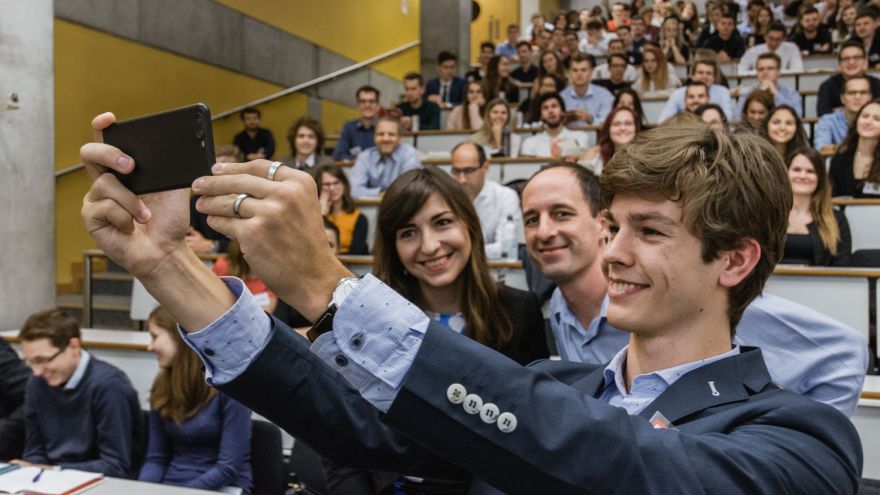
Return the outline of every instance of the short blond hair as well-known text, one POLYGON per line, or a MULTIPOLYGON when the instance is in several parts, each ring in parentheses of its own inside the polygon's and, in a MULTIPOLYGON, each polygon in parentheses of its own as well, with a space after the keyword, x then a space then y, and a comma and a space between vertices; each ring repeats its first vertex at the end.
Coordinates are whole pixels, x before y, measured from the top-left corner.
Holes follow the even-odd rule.
POLYGON ((760 257, 752 273, 729 291, 728 312, 732 334, 747 305, 762 292, 765 282, 782 256, 792 197, 786 168, 776 150, 764 139, 752 133, 734 133, 713 130, 707 125, 672 125, 657 128, 641 134, 624 150, 616 154, 603 170, 601 188, 604 204, 608 206, 617 194, 630 194, 646 198, 675 201, 681 208, 683 223, 690 233, 702 241, 702 260, 707 263, 717 258, 720 252, 737 248, 745 238, 754 238, 761 247, 760 257))

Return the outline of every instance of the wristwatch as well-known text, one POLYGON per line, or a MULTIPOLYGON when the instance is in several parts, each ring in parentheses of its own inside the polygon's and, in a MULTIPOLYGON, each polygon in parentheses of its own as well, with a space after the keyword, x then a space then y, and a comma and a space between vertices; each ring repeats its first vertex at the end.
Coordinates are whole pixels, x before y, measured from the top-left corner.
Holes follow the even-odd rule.
POLYGON ((307 331, 307 338, 312 342, 322 335, 333 330, 333 318, 338 308, 351 293, 360 281, 362 277, 347 277, 340 280, 337 284, 333 292, 331 301, 327 309, 311 328, 307 331))

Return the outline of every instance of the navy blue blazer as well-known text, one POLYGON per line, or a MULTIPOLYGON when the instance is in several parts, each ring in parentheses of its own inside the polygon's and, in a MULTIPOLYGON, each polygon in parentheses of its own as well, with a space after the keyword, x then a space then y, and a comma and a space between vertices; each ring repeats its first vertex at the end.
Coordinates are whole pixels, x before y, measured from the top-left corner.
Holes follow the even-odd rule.
POLYGON ((465 337, 432 324, 397 397, 386 415, 374 408, 331 367, 309 351, 308 342, 276 321, 271 340, 243 374, 220 388, 338 464, 444 479, 474 479, 470 493, 551 493, 555 494, 710 493, 856 493, 863 462, 860 440, 851 421, 834 408, 782 390, 771 382, 759 349, 747 348, 739 355, 716 361, 682 376, 637 417, 596 399, 603 387, 602 366, 542 360, 525 367, 465 337), (516 430, 506 433, 448 400, 447 388, 455 382, 517 417, 516 430), (653 429, 648 419, 658 410, 671 422, 673 429, 653 429))
MULTIPOLYGON (((463 103, 464 101, 466 81, 462 78, 458 76, 454 76, 451 82, 450 89, 449 102, 453 105, 458 105, 463 103)), ((428 81, 425 88, 425 96, 436 95, 440 95, 440 83, 439 78, 435 78, 428 81)))

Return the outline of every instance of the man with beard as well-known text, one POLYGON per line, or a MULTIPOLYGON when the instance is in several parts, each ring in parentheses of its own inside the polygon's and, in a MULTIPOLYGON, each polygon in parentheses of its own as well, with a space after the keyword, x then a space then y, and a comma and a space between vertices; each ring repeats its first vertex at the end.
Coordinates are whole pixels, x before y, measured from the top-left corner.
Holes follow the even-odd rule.
POLYGON ((580 148, 585 148, 591 144, 589 137, 585 132, 570 130, 564 126, 564 117, 566 108, 565 103, 559 93, 548 93, 540 96, 541 119, 544 125, 544 131, 527 138, 523 141, 520 152, 520 156, 553 157, 558 156, 560 143, 564 140, 574 140, 580 148))

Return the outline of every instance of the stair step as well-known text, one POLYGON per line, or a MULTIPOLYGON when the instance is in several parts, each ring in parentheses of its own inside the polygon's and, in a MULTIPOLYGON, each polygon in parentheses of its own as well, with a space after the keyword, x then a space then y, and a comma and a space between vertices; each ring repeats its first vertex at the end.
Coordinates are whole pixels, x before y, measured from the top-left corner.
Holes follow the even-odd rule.
POLYGON ((124 272, 96 272, 91 275, 93 280, 111 281, 120 282, 129 282, 133 281, 133 277, 130 273, 124 272))
MULTIPOLYGON (((130 295, 113 295, 95 294, 92 298, 92 304, 93 310, 110 311, 118 311, 129 312, 131 307, 131 299, 130 295)), ((83 310, 83 299, 82 295, 74 295, 66 294, 64 295, 59 295, 56 299, 57 306, 64 309, 72 309, 83 310)))

